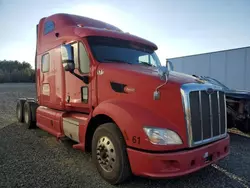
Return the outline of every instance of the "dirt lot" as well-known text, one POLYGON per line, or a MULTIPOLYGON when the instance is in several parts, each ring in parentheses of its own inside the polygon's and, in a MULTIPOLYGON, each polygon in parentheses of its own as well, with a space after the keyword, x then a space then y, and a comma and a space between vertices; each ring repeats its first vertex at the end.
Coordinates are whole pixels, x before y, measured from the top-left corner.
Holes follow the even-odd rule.
MULTIPOLYGON (((0 107, 0 187, 79 187, 112 187, 100 178, 90 159, 90 154, 81 152, 72 148, 73 143, 69 141, 57 142, 54 137, 39 129, 31 130, 26 130, 22 124, 15 123, 15 100, 19 97, 27 96, 32 98, 35 92, 34 85, 30 84, 6 84, 0 85, 0 94, 1 98, 0 107)), ((119 187, 181 187, 200 188, 204 187, 208 188, 217 187, 250 187, 250 138, 245 137, 234 134, 231 134, 231 153, 229 157, 221 161, 217 164, 187 176, 181 178, 169 180, 152 180, 138 177, 134 177, 128 182, 119 187)))

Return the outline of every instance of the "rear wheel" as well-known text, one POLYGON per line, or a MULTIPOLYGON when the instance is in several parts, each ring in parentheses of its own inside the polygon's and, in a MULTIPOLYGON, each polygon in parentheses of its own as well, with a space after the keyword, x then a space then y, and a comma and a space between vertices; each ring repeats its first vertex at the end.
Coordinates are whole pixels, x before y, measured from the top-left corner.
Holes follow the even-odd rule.
POLYGON ((16 107, 16 114, 18 122, 23 122, 24 120, 24 113, 23 112, 24 104, 26 100, 24 99, 18 99, 16 107))
POLYGON ((36 126, 35 114, 35 110, 33 109, 37 109, 34 107, 36 106, 35 102, 31 101, 26 101, 24 104, 24 109, 23 107, 24 113, 23 112, 24 116, 24 122, 26 125, 28 129, 35 128, 36 126))
POLYGON ((131 173, 129 162, 127 155, 125 142, 121 133, 117 126, 113 123, 106 123, 97 128, 94 134, 92 144, 92 159, 96 166, 98 171, 102 177, 104 179, 108 182, 112 184, 118 184, 128 179, 131 173))

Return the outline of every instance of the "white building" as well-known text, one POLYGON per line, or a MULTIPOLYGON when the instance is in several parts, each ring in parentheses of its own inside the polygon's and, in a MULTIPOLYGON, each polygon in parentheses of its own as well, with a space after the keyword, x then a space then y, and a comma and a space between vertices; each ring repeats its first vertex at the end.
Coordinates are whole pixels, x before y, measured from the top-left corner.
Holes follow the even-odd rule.
POLYGON ((208 76, 212 77, 218 80, 230 88, 235 89, 246 90, 250 90, 250 47, 243 47, 245 48, 240 48, 222 51, 194 55, 174 58, 167 59, 173 63, 175 71, 181 72, 193 75, 193 74, 197 75, 208 76))

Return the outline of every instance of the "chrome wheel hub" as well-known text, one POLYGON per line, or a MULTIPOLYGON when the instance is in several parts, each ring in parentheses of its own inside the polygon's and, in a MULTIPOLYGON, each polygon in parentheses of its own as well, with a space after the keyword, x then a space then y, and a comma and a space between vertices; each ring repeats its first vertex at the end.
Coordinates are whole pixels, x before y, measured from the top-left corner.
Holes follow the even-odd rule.
POLYGON ((98 142, 97 145, 97 158, 98 162, 103 169, 108 172, 111 172, 113 170, 115 162, 116 162, 116 154, 113 143, 111 141, 108 137, 101 137, 98 142))

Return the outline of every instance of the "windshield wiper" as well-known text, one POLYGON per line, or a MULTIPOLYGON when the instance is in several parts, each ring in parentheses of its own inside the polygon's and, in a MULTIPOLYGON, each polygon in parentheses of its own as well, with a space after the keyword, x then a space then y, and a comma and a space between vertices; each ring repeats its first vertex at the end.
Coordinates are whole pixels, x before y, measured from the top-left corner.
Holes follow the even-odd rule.
POLYGON ((109 62, 117 62, 129 64, 133 64, 131 63, 123 60, 117 59, 105 59, 102 61, 109 62))

